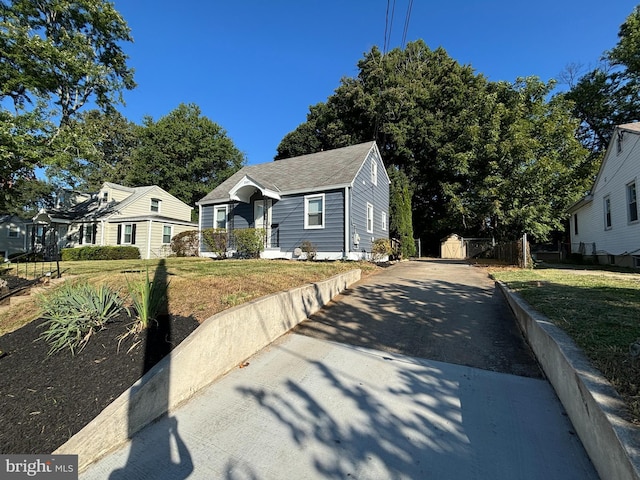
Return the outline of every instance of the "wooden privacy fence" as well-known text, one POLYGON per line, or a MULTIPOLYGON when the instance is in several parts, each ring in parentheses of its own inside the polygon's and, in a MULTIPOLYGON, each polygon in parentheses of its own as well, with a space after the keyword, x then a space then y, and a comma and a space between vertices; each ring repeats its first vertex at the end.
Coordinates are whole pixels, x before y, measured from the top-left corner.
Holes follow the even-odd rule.
POLYGON ((497 243, 493 248, 492 257, 497 260, 507 263, 511 265, 516 265, 522 268, 532 266, 533 262, 530 250, 530 245, 526 238, 525 234, 522 239, 510 242, 497 243))

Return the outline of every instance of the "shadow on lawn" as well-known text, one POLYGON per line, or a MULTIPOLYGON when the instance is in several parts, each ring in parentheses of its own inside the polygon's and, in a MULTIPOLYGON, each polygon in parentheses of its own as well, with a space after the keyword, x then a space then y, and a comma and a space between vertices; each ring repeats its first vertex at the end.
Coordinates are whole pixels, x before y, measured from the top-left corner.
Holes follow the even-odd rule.
MULTIPOLYGON (((165 455, 153 457, 167 459, 164 466, 165 478, 177 479, 185 479, 193 472, 193 463, 188 449, 179 434, 177 421, 176 417, 169 417, 167 422, 162 424, 167 425, 167 429, 154 437, 154 444, 150 445, 141 441, 139 436, 134 435, 143 427, 138 417, 139 411, 144 410, 144 405, 138 405, 140 398, 136 398, 138 392, 146 383, 144 379, 131 389, 128 424, 131 443, 126 465, 121 469, 113 471, 109 477, 110 480, 129 479, 139 476, 140 459, 145 457, 151 447, 155 454, 165 451, 165 455), (172 451, 172 441, 177 449, 177 462, 172 462, 175 455, 172 451)), ((143 378, 158 362, 167 357, 162 366, 166 371, 166 379, 170 378, 169 372, 171 365, 169 354, 172 348, 171 337, 171 323, 168 311, 168 302, 166 294, 154 322, 145 331, 146 338, 143 373, 143 378)), ((167 412, 169 405, 169 386, 168 381, 155 391, 155 398, 151 399, 158 411, 167 412)), ((168 287, 167 271, 164 259, 161 259, 154 274, 153 282, 168 287)))

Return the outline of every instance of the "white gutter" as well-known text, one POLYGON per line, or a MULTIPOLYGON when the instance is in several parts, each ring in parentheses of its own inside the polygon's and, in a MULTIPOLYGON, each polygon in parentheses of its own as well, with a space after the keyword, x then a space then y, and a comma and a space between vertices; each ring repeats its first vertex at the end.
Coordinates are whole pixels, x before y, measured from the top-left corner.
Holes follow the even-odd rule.
POLYGON ((344 226, 344 231, 345 239, 344 237, 345 253, 347 257, 350 252, 350 234, 349 230, 350 220, 350 187, 346 186, 345 189, 345 206, 344 213, 345 211, 344 226))
POLYGON ((151 245, 152 227, 153 221, 149 219, 148 236, 147 255, 147 259, 150 259, 151 253, 151 245))
POLYGON ((198 217, 198 252, 202 254, 202 205, 198 203, 198 210, 199 208, 198 217))

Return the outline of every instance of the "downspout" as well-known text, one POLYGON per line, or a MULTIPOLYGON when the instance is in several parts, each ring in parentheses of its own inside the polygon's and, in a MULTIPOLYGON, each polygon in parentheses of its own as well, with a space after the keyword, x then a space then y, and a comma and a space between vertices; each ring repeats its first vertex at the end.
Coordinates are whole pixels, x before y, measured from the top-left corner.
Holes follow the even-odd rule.
POLYGON ((350 249, 350 229, 349 231, 350 223, 350 204, 351 200, 350 193, 350 188, 348 185, 345 189, 345 207, 344 230, 344 236, 345 234, 344 243, 344 257, 347 258, 349 257, 350 249))
POLYGON ((147 259, 151 259, 151 245, 152 227, 153 221, 149 220, 148 234, 147 249, 147 259))
POLYGON ((105 221, 103 220, 101 220, 101 240, 100 244, 101 246, 105 246, 105 221))
POLYGON ((198 254, 201 255, 202 253, 202 205, 198 203, 198 254))

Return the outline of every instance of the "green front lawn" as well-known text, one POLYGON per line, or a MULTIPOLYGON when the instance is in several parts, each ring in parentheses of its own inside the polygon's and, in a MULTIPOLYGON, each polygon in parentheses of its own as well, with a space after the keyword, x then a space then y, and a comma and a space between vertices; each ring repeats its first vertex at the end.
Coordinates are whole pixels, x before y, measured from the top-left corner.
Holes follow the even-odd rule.
MULTIPOLYGON (((339 273, 354 269, 361 269, 363 277, 378 270, 377 266, 368 262, 317 262, 274 260, 217 260, 190 257, 186 258, 169 258, 162 260, 130 260, 74 261, 59 262, 63 279, 86 279, 91 283, 108 285, 126 292, 127 280, 136 280, 146 276, 147 267, 151 279, 160 265, 169 284, 168 293, 170 314, 188 317, 192 316, 201 322, 210 316, 223 310, 258 297, 328 278, 339 273)), ((0 314, 0 335, 16 329, 39 316, 34 302, 26 302, 0 314)))
POLYGON ((640 424, 640 393, 638 389, 640 382, 640 358, 633 358, 630 353, 630 346, 640 339, 640 274, 627 274, 593 270, 550 269, 529 270, 515 269, 491 269, 492 277, 503 282, 516 291, 535 309, 548 317, 551 321, 570 335, 591 361, 614 386, 628 404, 635 423, 640 424))

